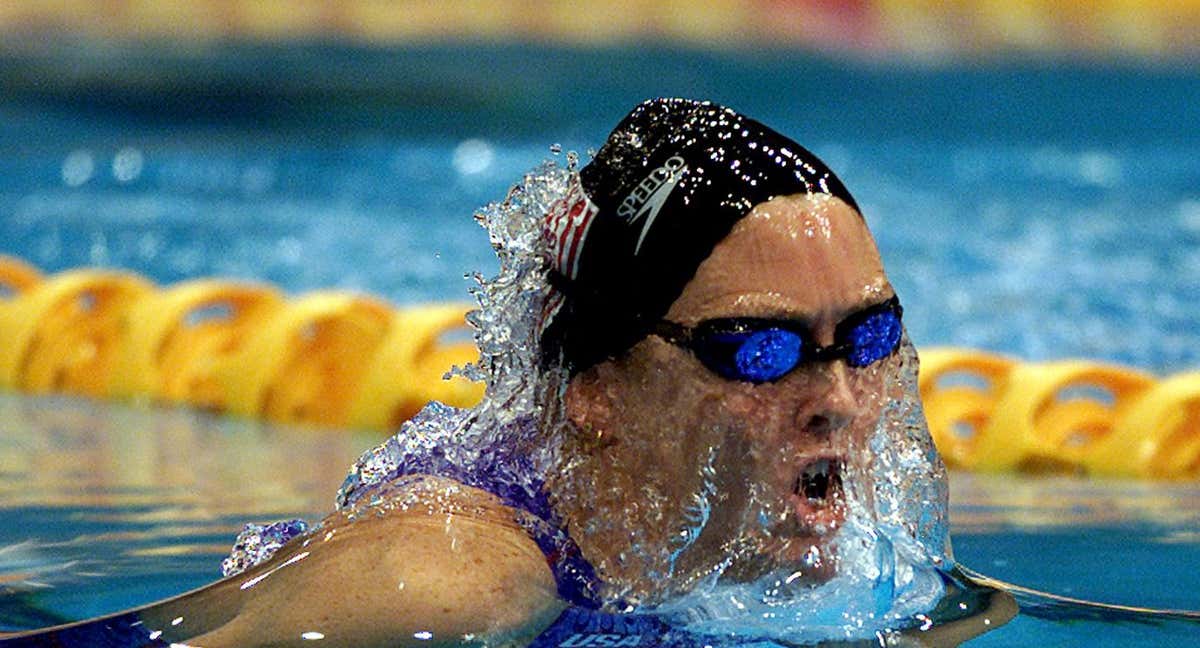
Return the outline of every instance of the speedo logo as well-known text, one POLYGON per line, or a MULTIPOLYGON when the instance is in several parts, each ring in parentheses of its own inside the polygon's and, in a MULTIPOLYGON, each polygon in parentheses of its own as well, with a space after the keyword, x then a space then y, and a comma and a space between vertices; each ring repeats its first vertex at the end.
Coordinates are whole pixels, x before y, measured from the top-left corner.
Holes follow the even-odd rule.
POLYGON ((635 255, 639 251, 645 237, 652 226, 659 212, 687 169, 685 160, 679 156, 672 156, 661 166, 655 169, 626 196, 617 209, 617 215, 632 225, 639 219, 645 218, 635 249, 635 255))
POLYGON ((577 633, 572 635, 564 641, 557 645, 561 648, 604 647, 635 647, 641 645, 641 635, 628 635, 597 633, 587 634, 577 633))

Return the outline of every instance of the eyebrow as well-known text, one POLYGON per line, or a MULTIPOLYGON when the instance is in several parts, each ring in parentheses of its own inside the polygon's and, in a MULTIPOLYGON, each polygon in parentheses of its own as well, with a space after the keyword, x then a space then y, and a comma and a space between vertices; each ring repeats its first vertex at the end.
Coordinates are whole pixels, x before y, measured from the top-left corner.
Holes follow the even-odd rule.
MULTIPOLYGON (((810 314, 799 314, 776 308, 757 314, 750 315, 746 314, 714 317, 705 319, 700 322, 739 320, 757 320, 786 322, 803 326, 807 330, 811 331, 816 318, 810 314)), ((882 299, 871 301, 864 301, 836 312, 834 323, 839 324, 848 318, 859 313, 880 307, 897 298, 894 292, 882 299)))

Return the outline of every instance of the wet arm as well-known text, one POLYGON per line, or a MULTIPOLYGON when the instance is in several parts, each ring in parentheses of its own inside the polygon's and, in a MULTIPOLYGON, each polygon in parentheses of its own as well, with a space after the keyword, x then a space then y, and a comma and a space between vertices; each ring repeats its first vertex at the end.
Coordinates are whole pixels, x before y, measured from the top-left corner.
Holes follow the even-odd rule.
POLYGON ((467 516, 392 513, 382 517, 364 519, 334 529, 328 540, 319 532, 308 547, 289 545, 272 561, 272 566, 291 562, 245 590, 242 609, 228 624, 187 641, 188 645, 205 647, 315 645, 302 637, 324 635, 320 645, 387 646, 461 645, 467 636, 496 645, 537 633, 562 610, 552 575, 537 545, 516 526, 490 524, 467 516))

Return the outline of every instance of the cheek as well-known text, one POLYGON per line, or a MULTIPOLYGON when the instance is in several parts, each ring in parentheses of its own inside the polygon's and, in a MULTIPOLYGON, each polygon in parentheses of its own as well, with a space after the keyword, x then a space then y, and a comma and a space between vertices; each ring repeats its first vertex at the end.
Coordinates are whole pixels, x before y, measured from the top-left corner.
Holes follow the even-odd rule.
POLYGON ((643 453, 643 460, 655 461, 665 454, 686 453, 689 448, 713 442, 710 432, 718 430, 752 410, 752 404, 730 392, 724 383, 673 347, 652 340, 641 345, 620 365, 621 379, 610 381, 615 386, 605 399, 613 411, 608 427, 609 432, 623 439, 624 451, 643 453))
POLYGON ((760 404, 756 398, 752 386, 725 380, 715 375, 705 368, 689 354, 662 342, 655 345, 644 356, 645 362, 636 372, 644 378, 636 388, 634 396, 646 405, 641 410, 642 421, 672 421, 687 429, 698 429, 750 416, 760 404))
POLYGON ((751 419, 762 407, 761 397, 748 390, 740 389, 732 389, 723 394, 716 394, 710 399, 713 405, 726 415, 742 419, 751 419))
POLYGON ((868 438, 873 433, 888 400, 887 386, 891 367, 890 361, 885 361, 873 366, 857 371, 850 383, 850 390, 856 402, 858 411, 851 424, 854 437, 861 439, 868 438))
POLYGON ((756 385, 723 381, 711 387, 704 402, 704 407, 700 417, 707 426, 721 428, 727 434, 758 436, 791 426, 798 406, 795 392, 781 385, 756 385))
POLYGON ((894 374, 896 369, 895 363, 899 361, 893 358, 879 362, 872 366, 854 371, 851 383, 851 388, 860 403, 873 406, 877 409, 886 398, 887 385, 888 377, 894 374))
POLYGON ((794 376, 780 383, 755 385, 728 381, 721 381, 708 385, 697 418, 710 427, 719 427, 727 432, 742 432, 760 435, 784 428, 792 427, 798 413, 812 406, 821 399, 804 376, 794 376))

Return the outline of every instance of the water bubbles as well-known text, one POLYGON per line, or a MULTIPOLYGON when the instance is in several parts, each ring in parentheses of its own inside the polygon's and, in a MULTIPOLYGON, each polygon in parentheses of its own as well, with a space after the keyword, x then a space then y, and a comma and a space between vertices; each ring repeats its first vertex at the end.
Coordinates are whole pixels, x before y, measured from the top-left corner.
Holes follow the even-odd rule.
POLYGON ((107 238, 103 232, 97 232, 92 235, 91 243, 89 247, 88 256, 89 261, 92 265, 101 266, 108 264, 109 248, 107 238))
POLYGON ((1078 161, 1078 173, 1081 179, 1086 183, 1106 188, 1115 186, 1121 179, 1122 170, 1119 160, 1110 154, 1098 151, 1088 151, 1080 154, 1078 161))
POLYGON ((495 151, 489 143, 480 139, 468 139, 459 144, 453 152, 452 165, 459 174, 466 176, 482 174, 491 167, 495 159, 495 151))
POLYGON ((1031 154, 1029 162, 1030 170, 1034 175, 1057 180, 1063 180, 1103 188, 1111 188, 1122 180, 1123 172, 1120 160, 1112 154, 1103 151, 1091 150, 1074 153, 1052 146, 1038 148, 1031 154))
POLYGON ((279 261, 284 264, 293 266, 299 264, 303 258, 304 248, 303 243, 296 238, 290 236, 279 239, 276 243, 276 255, 279 261))
POLYGON ((144 261, 151 261, 157 256, 163 245, 159 236, 153 233, 147 232, 139 237, 137 244, 137 253, 139 258, 144 261))
POLYGON ((91 179, 95 171, 95 161, 91 151, 82 149, 71 152, 65 159, 62 165, 61 173, 63 182, 70 187, 79 187, 91 179))
POLYGON ((132 182, 140 176, 143 170, 144 160, 142 152, 134 147, 126 147, 119 150, 115 155, 112 162, 112 176, 118 182, 124 184, 132 182))

